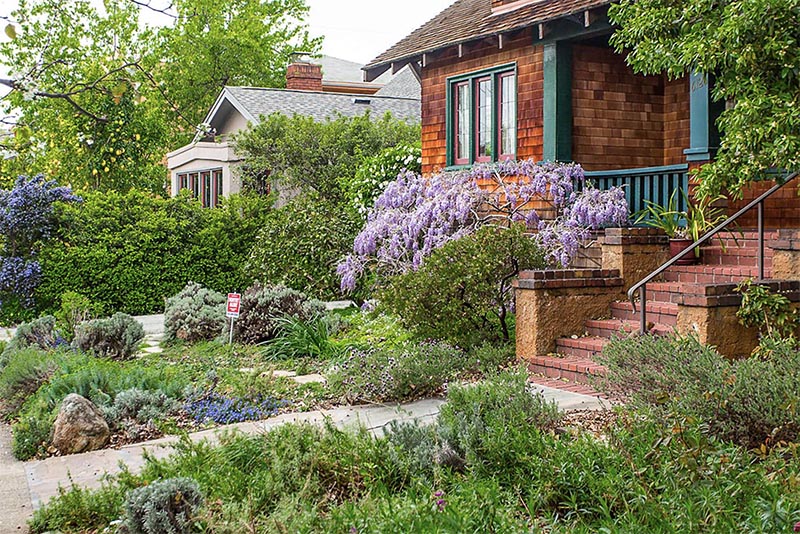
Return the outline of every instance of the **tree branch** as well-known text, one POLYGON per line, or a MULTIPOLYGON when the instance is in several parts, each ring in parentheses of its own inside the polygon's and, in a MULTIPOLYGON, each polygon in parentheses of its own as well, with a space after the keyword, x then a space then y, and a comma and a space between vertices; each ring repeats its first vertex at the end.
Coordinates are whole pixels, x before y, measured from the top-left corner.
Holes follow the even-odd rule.
POLYGON ((174 7, 174 3, 170 2, 169 5, 163 8, 154 7, 152 4, 152 0, 129 0, 134 4, 141 7, 149 10, 169 17, 174 19, 178 18, 177 14, 170 12, 174 7))

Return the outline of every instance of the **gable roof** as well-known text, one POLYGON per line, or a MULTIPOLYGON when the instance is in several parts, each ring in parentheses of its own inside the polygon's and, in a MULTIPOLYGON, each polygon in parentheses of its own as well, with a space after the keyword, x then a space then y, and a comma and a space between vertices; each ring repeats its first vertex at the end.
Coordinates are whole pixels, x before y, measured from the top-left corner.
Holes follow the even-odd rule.
POLYGON ((571 15, 593 8, 610 4, 610 0, 543 0, 511 10, 492 13, 492 0, 458 0, 450 6, 366 65, 364 70, 377 72, 389 64, 402 61, 446 47, 543 23, 571 15))
POLYGON ((406 98, 421 100, 421 84, 414 71, 408 66, 402 69, 385 85, 374 94, 377 96, 382 96, 406 98))
POLYGON ((419 99, 390 96, 343 94, 267 88, 245 87, 225 87, 206 118, 206 122, 216 129, 227 116, 231 107, 240 113, 250 122, 258 124, 261 116, 268 116, 274 113, 282 113, 289 116, 298 115, 307 116, 319 121, 335 117, 339 114, 349 117, 359 116, 368 111, 375 117, 381 117, 389 111, 397 119, 419 121, 421 110, 419 99))
MULTIPOLYGON (((355 62, 331 56, 323 55, 318 58, 309 60, 313 63, 318 63, 322 68, 323 82, 344 82, 361 84, 365 83, 363 77, 362 64, 355 62)), ((380 84, 389 82, 392 77, 390 73, 386 73, 371 83, 380 84)))

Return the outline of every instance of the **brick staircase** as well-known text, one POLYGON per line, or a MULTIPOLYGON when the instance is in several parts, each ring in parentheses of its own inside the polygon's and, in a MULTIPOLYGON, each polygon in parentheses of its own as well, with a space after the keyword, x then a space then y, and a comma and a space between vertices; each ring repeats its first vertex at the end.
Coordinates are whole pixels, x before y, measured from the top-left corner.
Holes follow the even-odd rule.
MULTIPOLYGON (((709 302, 733 305, 738 297, 732 292, 735 285, 748 278, 757 278, 757 236, 755 232, 736 232, 733 236, 729 233, 721 234, 722 246, 716 238, 710 246, 702 247, 702 264, 685 266, 675 265, 665 272, 660 280, 647 284, 647 316, 651 334, 664 335, 675 331, 678 324, 678 305, 705 305, 709 302)), ((585 322, 583 335, 575 335, 556 339, 556 353, 528 358, 530 372, 551 379, 586 384, 590 375, 604 374, 604 369, 595 359, 613 336, 626 336, 638 331, 640 318, 638 303, 636 312, 629 301, 612 302, 605 317, 590 319, 585 322)), ((768 244, 777 238, 777 232, 768 232, 765 236, 765 278, 770 279, 772 266, 772 250, 768 244)), ((774 287, 781 289, 787 288, 794 290, 795 286, 775 282, 774 287)), ((628 287, 639 280, 626 280, 628 287)))

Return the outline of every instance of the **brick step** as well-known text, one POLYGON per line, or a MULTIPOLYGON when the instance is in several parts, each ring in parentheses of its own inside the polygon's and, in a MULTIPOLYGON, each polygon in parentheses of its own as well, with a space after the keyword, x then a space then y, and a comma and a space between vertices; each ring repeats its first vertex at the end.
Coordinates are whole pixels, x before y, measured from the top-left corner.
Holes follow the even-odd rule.
MULTIPOLYGON (((691 265, 687 266, 679 265, 674 265, 663 273, 663 281, 668 282, 677 282, 694 284, 711 283, 736 282, 742 281, 750 278, 755 279, 758 277, 758 268, 755 266, 741 265, 732 266, 722 265, 691 265)), ((771 275, 771 271, 765 269, 765 275, 768 279, 771 275)))
POLYGON ((528 367, 530 372, 542 375, 549 378, 559 380, 564 380, 575 383, 585 384, 589 383, 589 375, 601 375, 605 373, 605 368, 588 358, 584 358, 569 354, 564 355, 556 355, 535 357, 529 360, 528 367))
POLYGON ((587 336, 589 337, 563 338, 556 339, 556 351, 558 354, 572 356, 588 360, 598 353, 602 352, 603 348, 611 339, 597 336, 587 336))
MULTIPOLYGON (((656 324, 672 327, 677 326, 677 316, 678 308, 676 304, 660 302, 655 302, 650 299, 648 293, 647 312, 647 316, 648 322, 652 322, 656 324)), ((612 319, 617 319, 638 322, 640 317, 638 304, 635 312, 631 303, 627 301, 611 302, 611 311, 612 319)))
MULTIPOLYGON (((757 248, 728 248, 724 250, 717 245, 707 246, 702 248, 702 253, 701 260, 704 265, 749 266, 753 267, 757 266, 757 248)), ((771 248, 765 248, 765 268, 771 268, 773 252, 771 248)))
MULTIPOLYGON (((639 322, 629 320, 611 319, 604 319, 602 320, 590 320, 586 321, 586 331, 589 336, 593 336, 607 338, 620 337, 621 334, 625 334, 638 333, 640 327, 639 322)), ((674 327, 661 324, 654 324, 648 331, 655 335, 667 335, 674 332, 674 327)))

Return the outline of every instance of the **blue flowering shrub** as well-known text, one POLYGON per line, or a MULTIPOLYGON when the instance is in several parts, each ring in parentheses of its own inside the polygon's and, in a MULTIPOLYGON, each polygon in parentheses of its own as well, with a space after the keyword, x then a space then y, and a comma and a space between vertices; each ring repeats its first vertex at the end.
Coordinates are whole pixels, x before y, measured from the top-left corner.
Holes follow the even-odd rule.
POLYGON ((187 400, 183 408, 196 423, 201 424, 211 422, 219 424, 228 424, 246 421, 265 419, 277 413, 280 408, 288 404, 284 401, 263 395, 252 395, 244 397, 231 397, 212 391, 195 395, 187 400))
POLYGON ((34 293, 40 282, 42 274, 42 268, 37 255, 41 248, 50 238, 58 223, 55 213, 55 203, 75 203, 81 199, 72 194, 70 188, 58 186, 55 181, 47 181, 41 174, 33 177, 19 176, 12 190, 0 190, 0 235, 3 239, 2 248, 0 252, 0 319, 7 322, 29 317, 34 303, 34 293))

